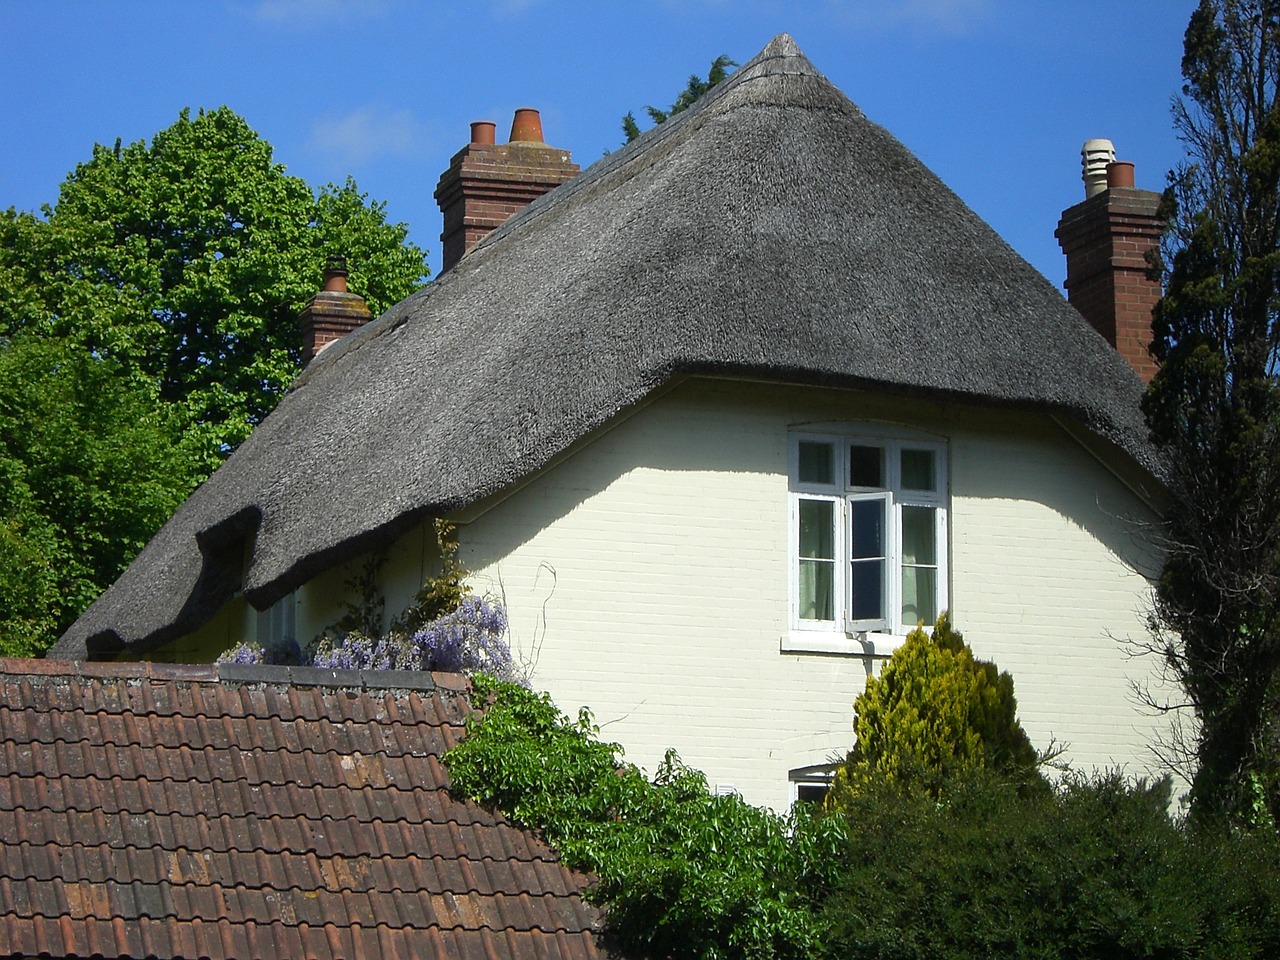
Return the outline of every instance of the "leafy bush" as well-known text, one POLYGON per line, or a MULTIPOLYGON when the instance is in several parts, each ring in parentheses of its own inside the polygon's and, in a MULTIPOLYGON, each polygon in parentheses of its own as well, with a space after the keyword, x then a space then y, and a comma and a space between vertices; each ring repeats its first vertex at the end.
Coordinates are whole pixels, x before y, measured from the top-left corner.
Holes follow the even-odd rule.
MULTIPOLYGON (((438 517, 434 522, 434 533, 440 561, 440 572, 426 578, 407 608, 391 619, 389 633, 410 635, 440 617, 457 609, 471 592, 466 582, 467 571, 457 557, 459 546, 456 537, 456 527, 438 517)), ((385 598, 379 582, 379 573, 386 560, 385 555, 372 555, 364 562, 356 573, 345 582, 345 586, 354 599, 346 601, 344 614, 322 632, 331 640, 354 634, 378 641, 384 636, 385 598)))
POLYGON ((445 757, 456 792, 498 808, 519 823, 542 832, 570 866, 592 872, 598 880, 587 896, 606 908, 606 933, 621 954, 649 957, 748 958, 829 957, 844 960, 1032 960, 1218 960, 1280 956, 1280 838, 1272 831, 1238 834, 1199 832, 1170 818, 1168 781, 1127 783, 1116 773, 1089 779, 1069 775, 1055 788, 1040 780, 1037 790, 989 765, 958 765, 930 780, 931 790, 879 767, 866 770, 837 815, 799 805, 788 819, 748 805, 736 796, 712 796, 703 777, 670 754, 653 781, 620 760, 621 748, 601 741, 587 711, 570 721, 542 694, 479 676, 472 683, 485 711, 468 720, 468 737, 445 757))
POLYGON ((1275 834, 1246 836, 1196 832, 1168 818, 1168 782, 1126 784, 1117 773, 1088 780, 1070 776, 1058 789, 1028 793, 993 772, 973 769, 948 782, 941 802, 881 775, 867 778, 845 807, 853 828, 839 857, 844 867, 820 915, 828 954, 852 960, 956 960, 988 957, 1087 960, 1107 958, 1256 958, 1280 956, 1280 849, 1275 834))
POLYGON ((1027 784, 1044 785, 1036 770, 1040 760, 1017 719, 1012 677, 989 662, 976 660, 945 612, 939 619, 931 636, 920 627, 913 631, 885 665, 879 677, 869 677, 864 692, 855 699, 855 744, 837 774, 827 802, 830 809, 843 809, 870 778, 885 778, 938 797, 944 780, 969 769, 990 768, 1027 784))
POLYGON ((572 722, 545 695, 479 676, 472 680, 479 698, 488 698, 487 711, 470 719, 467 738, 445 757, 455 791, 497 808, 521 824, 541 831, 571 867, 594 872, 598 882, 588 895, 607 908, 607 933, 623 951, 637 956, 720 958, 813 956, 821 943, 814 920, 816 903, 828 888, 842 838, 842 821, 799 812, 789 819, 747 804, 740 797, 712 795, 702 774, 689 768, 670 752, 652 782, 634 766, 621 763, 619 745, 601 742, 586 709, 572 722))
POLYGON ((456 528, 445 520, 435 519, 434 532, 440 560, 440 573, 427 577, 408 607, 391 622, 391 630, 411 634, 461 606, 472 591, 465 581, 468 572, 457 557, 459 546, 456 536, 456 528))

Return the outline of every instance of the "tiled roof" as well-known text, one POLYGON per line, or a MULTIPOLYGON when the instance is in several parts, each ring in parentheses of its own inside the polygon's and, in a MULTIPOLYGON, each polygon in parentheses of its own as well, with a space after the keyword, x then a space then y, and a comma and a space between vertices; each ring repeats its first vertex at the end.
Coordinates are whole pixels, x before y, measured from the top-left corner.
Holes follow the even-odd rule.
POLYGON ((411 957, 502 958, 596 958, 593 929, 599 915, 581 901, 583 878, 568 871, 539 839, 476 805, 452 799, 440 757, 460 736, 469 705, 464 678, 446 674, 342 672, 309 668, 84 663, 0 659, 0 956, 243 958, 411 957))

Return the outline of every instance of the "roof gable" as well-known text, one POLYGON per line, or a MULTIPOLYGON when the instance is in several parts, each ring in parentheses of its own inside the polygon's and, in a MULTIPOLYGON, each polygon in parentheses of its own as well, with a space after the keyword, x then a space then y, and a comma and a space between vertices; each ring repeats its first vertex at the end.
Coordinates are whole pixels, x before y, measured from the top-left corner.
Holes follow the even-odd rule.
POLYGON ((440 280, 325 352, 301 375, 280 405, 216 474, 194 494, 112 588, 75 623, 54 651, 75 657, 128 644, 144 650, 200 626, 239 587, 254 606, 265 606, 340 559, 385 545, 420 520, 472 504, 532 473, 676 376, 707 374, 907 393, 960 402, 1041 410, 1070 419, 1150 468, 1151 456, 1138 406, 1141 381, 1058 292, 885 130, 872 123, 782 35, 699 102, 538 200, 493 233, 440 280))
POLYGON ((109 664, 0 660, 0 750, 6 758, 0 784, 0 938, 5 954, 125 957, 332 957, 594 958, 596 912, 581 902, 582 877, 565 869, 542 842, 497 815, 451 797, 440 756, 461 734, 468 707, 463 677, 439 674, 334 672, 309 668, 109 664))

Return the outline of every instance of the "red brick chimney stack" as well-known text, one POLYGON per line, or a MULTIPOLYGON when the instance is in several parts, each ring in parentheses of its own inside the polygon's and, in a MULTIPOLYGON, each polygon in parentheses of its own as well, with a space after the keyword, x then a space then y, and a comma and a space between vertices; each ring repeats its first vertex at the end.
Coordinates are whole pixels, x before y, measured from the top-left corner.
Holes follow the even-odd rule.
POLYGON ((307 365, 327 346, 371 320, 371 313, 363 298, 348 291, 347 284, 348 272, 345 257, 329 256, 324 276, 324 288, 310 299, 299 315, 298 322, 303 341, 303 365, 307 365))
POLYGON ((1108 140, 1089 140, 1082 149, 1086 199, 1064 211, 1055 234, 1067 258, 1066 288, 1069 300, 1148 383, 1158 368, 1148 349, 1153 337, 1150 312, 1161 295, 1159 279, 1152 276, 1147 254, 1158 246, 1164 224, 1157 215, 1161 194, 1135 188, 1133 163, 1114 161, 1114 150, 1108 140))
POLYGON ((471 142, 453 157, 449 168, 440 178, 435 197, 444 215, 443 244, 443 271, 449 270, 486 235, 533 200, 577 175, 580 168, 572 163, 570 152, 549 146, 544 142, 539 112, 532 108, 519 108, 515 114, 508 144, 495 144, 495 123, 482 121, 471 124, 471 142))

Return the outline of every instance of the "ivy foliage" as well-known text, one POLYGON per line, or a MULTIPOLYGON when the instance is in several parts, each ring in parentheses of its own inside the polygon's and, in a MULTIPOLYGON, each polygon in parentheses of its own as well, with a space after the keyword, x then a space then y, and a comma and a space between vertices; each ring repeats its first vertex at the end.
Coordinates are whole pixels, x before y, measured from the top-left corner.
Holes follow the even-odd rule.
POLYGON ((593 873, 598 880, 588 895, 607 909, 607 935, 629 955, 682 958, 780 958, 813 956, 821 946, 814 911, 829 885, 843 838, 842 821, 799 810, 789 819, 749 805, 736 795, 713 795, 703 776, 669 753, 653 780, 622 760, 619 745, 600 741, 588 711, 571 720, 554 707, 548 695, 478 676, 473 680, 476 697, 488 706, 468 721, 468 736, 445 757, 455 792, 499 809, 520 824, 541 831, 570 867, 593 873))
POLYGON ((855 744, 837 773, 826 804, 832 809, 842 809, 870 781, 884 779, 938 798, 947 779, 970 769, 989 768, 1025 784, 1044 784, 1037 771, 1040 759, 1017 719, 1012 677, 989 662, 977 660, 945 612, 939 617, 931 636, 921 626, 911 632, 877 677, 869 677, 864 692, 855 699, 855 744))

